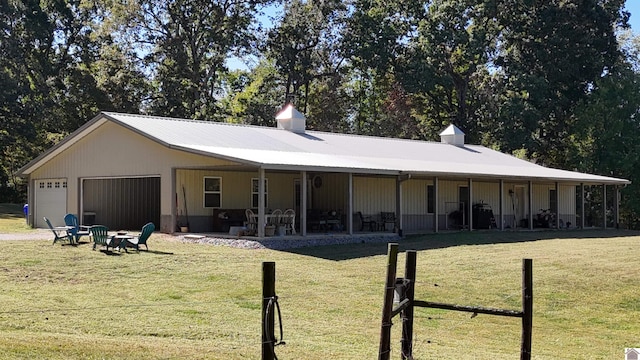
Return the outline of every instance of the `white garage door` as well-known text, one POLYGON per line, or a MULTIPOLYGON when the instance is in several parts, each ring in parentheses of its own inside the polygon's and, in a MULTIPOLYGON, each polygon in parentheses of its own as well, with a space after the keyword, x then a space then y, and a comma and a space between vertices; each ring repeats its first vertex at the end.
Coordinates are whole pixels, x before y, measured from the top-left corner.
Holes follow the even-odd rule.
POLYGON ((47 225, 42 217, 47 217, 54 226, 63 226, 66 213, 67 191, 67 179, 42 179, 35 182, 35 202, 34 213, 36 227, 46 229, 47 225))

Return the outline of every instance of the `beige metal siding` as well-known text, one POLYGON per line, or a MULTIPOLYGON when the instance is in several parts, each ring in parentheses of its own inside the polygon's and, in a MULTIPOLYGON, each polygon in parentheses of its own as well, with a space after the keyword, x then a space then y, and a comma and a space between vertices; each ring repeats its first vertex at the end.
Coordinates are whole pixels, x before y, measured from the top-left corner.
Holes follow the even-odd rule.
MULTIPOLYGON (((244 209, 251 208, 251 180, 259 177, 258 172, 240 172, 204 170, 181 169, 176 171, 176 183, 179 214, 185 214, 184 207, 183 185, 185 189, 187 204, 187 209, 190 216, 206 216, 212 214, 212 208, 204 208, 204 177, 220 177, 222 182, 221 209, 244 209)), ((267 209, 285 209, 294 207, 294 179, 299 178, 299 174, 293 173, 268 173, 264 174, 268 182, 268 198, 267 209)))
POLYGON ((354 213, 359 211, 366 215, 376 216, 382 211, 395 211, 396 197, 396 182, 395 178, 353 177, 354 191, 354 213))
POLYGON ((175 195, 171 188, 171 169, 177 167, 185 167, 194 166, 207 167, 232 165, 232 162, 188 153, 182 151, 170 149, 164 146, 111 122, 107 122, 91 133, 38 169, 31 174, 31 179, 54 178, 69 178, 67 197, 67 212, 80 213, 79 185, 80 181, 73 180, 82 178, 111 177, 161 176, 161 214, 171 215, 175 195))

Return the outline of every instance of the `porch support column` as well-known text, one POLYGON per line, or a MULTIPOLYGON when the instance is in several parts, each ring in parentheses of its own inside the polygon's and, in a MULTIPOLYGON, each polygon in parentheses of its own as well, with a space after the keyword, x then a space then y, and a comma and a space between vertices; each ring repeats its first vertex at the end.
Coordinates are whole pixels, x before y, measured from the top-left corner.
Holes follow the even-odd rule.
POLYGON ((307 183, 308 185, 307 176, 307 172, 302 170, 301 175, 301 198, 300 215, 299 213, 301 235, 306 237, 307 233, 307 194, 308 190, 307 183))
POLYGON ((257 233, 259 238, 263 238, 265 234, 264 230, 265 224, 265 190, 264 186, 265 178, 265 172, 264 168, 260 167, 259 169, 258 184, 258 219, 257 228, 258 226, 257 233))
MULTIPOLYGON (((395 207, 396 221, 393 231, 402 234, 402 216, 400 212, 401 210, 401 201, 402 183, 402 179, 399 177, 396 178, 395 201, 395 207)), ((382 225, 384 226, 384 222, 382 225)))
POLYGON ((470 177, 468 180, 468 198, 467 202, 468 210, 467 208, 468 216, 468 225, 469 231, 473 231, 473 225, 472 227, 473 221, 473 215, 472 211, 473 205, 472 207, 473 191, 473 181, 470 177))
MULTIPOLYGON (((439 210, 438 202, 439 182, 439 178, 435 176, 434 181, 434 195, 433 193, 434 199, 433 198, 434 206, 434 232, 437 233, 439 232, 439 213, 438 208, 439 210)), ((427 199, 428 201, 431 199, 427 199)))
POLYGON ((602 190, 603 194, 602 199, 603 205, 602 203, 603 217, 603 229, 606 229, 607 227, 607 191, 606 184, 603 184, 602 186, 602 190))
POLYGON ((528 181, 528 205, 529 210, 528 219, 529 229, 533 231, 533 201, 532 203, 533 195, 533 190, 532 181, 528 181))
POLYGON ((581 229, 585 229, 585 194, 584 183, 580 183, 580 191, 581 211, 581 223, 580 225, 581 229))
POLYGON ((500 178, 499 185, 499 226, 498 226, 501 231, 504 231, 504 180, 500 178))
POLYGON ((614 187, 614 208, 615 212, 614 217, 614 227, 619 230, 619 224, 620 218, 619 214, 620 206, 620 189, 617 184, 614 187))
POLYGON ((354 232, 353 219, 353 215, 354 211, 353 202, 354 197, 353 190, 353 173, 348 173, 348 189, 347 191, 348 195, 347 210, 345 215, 346 219, 347 233, 352 236, 354 232))
POLYGON ((560 229, 560 183, 556 181, 556 229, 560 229))
MULTIPOLYGON (((171 227, 169 233, 174 234, 177 229, 177 216, 178 200, 176 182, 177 175, 176 174, 176 169, 175 167, 171 169, 171 196, 172 200, 170 225, 171 227)), ((81 185, 81 189, 83 188, 81 185)))

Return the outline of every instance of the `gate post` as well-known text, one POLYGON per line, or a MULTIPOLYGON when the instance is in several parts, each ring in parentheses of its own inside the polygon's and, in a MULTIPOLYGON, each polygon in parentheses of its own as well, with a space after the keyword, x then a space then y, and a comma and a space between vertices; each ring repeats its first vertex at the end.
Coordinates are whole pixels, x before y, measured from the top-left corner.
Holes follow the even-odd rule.
POLYGON ((388 254, 387 277, 385 287, 385 291, 382 315, 382 321, 380 339, 379 355, 378 360, 389 360, 391 348, 390 340, 391 336, 391 326, 392 310, 395 286, 398 248, 398 243, 388 243, 388 254))
POLYGON ((415 291, 416 269, 416 262, 417 252, 414 250, 410 250, 406 252, 406 258, 405 279, 408 280, 405 291, 405 298, 409 300, 409 305, 401 312, 401 316, 403 325, 402 329, 401 350, 401 360, 412 359, 412 343, 413 331, 414 309, 413 304, 415 291))
POLYGON ((532 265, 532 259, 523 259, 523 288, 522 292, 523 298, 522 329, 521 360, 531 360, 532 333, 533 303, 533 288, 532 265))
POLYGON ((275 352, 274 348, 275 342, 275 336, 274 332, 275 322, 274 311, 268 311, 270 301, 275 297, 275 262, 263 262, 263 278, 262 301, 262 360, 275 360, 275 352))

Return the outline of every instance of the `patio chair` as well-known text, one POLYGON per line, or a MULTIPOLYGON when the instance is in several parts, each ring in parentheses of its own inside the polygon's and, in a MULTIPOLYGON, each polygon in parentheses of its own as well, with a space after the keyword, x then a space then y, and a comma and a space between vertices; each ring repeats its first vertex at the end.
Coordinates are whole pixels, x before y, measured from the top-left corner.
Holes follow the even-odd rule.
POLYGON ((288 234, 294 235, 296 234, 295 225, 295 210, 291 209, 286 209, 283 214, 282 218, 281 223, 284 227, 285 235, 288 234))
POLYGON ((120 245, 126 250, 126 245, 132 245, 139 253, 139 246, 143 244, 148 252, 147 240, 150 236, 155 230, 155 226, 151 221, 143 226, 140 234, 132 239, 128 239, 124 240, 124 244, 120 245))
POLYGON ((269 224, 272 225, 278 226, 281 225, 282 216, 283 214, 282 210, 278 209, 276 209, 272 211, 269 218, 269 224))
POLYGON ((393 226, 391 231, 395 230, 396 222, 395 213, 393 212, 381 212, 381 220, 380 229, 385 232, 387 228, 387 224, 391 224, 393 226))
POLYGON ((44 217, 44 220, 52 232, 53 232, 54 236, 53 244, 54 244, 58 241, 69 241, 70 244, 73 244, 73 236, 68 232, 66 227, 62 228, 54 228, 51 223, 49 219, 46 217, 44 217))
POLYGON ((108 234, 108 227, 101 225, 93 225, 90 230, 93 240, 93 250, 95 250, 97 245, 105 246, 108 252, 110 246, 114 249, 116 248, 112 244, 113 236, 108 234))
POLYGON ((246 219, 247 217, 246 224, 247 231, 246 235, 255 235, 257 232, 257 219, 254 213, 251 209, 246 209, 245 211, 246 219))
POLYGON ((66 226, 69 227, 68 231, 74 238, 76 243, 79 243, 79 239, 83 236, 91 236, 89 229, 91 227, 80 226, 77 216, 70 213, 65 215, 64 220, 66 226))
POLYGON ((363 216, 363 214, 359 211, 358 210, 357 214, 360 220, 360 231, 364 230, 365 225, 368 225, 369 229, 369 231, 374 231, 375 228, 376 230, 377 222, 374 220, 369 216, 363 216))

